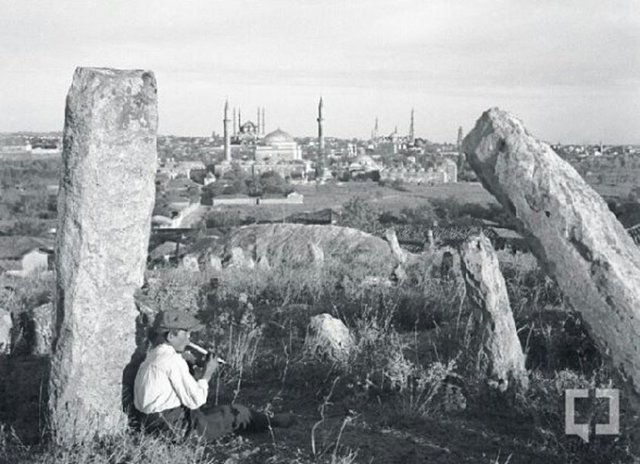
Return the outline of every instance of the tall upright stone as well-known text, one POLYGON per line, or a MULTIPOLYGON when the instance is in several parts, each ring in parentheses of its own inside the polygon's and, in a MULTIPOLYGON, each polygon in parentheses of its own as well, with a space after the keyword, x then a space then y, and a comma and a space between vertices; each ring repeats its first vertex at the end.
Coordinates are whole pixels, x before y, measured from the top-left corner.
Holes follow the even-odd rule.
POLYGON ((389 244, 392 254, 396 259, 399 263, 403 264, 408 260, 404 252, 400 246, 398 241, 396 231, 392 228, 386 229, 384 234, 385 238, 389 244))
POLYGON ((135 321, 137 313, 134 303, 134 293, 143 283, 155 191, 154 183, 157 160, 157 89, 155 77, 151 71, 95 68, 77 68, 67 97, 63 146, 63 163, 58 200, 59 223, 56 244, 56 332, 49 390, 50 422, 56 439, 62 441, 119 431, 126 423, 126 416, 122 411, 123 371, 135 350, 135 321))
POLYGON ((581 314, 591 336, 598 345, 602 354, 609 358, 636 393, 630 397, 637 402, 640 392, 640 307, 640 251, 604 201, 581 177, 575 169, 557 155, 548 144, 542 142, 530 135, 521 122, 509 113, 494 108, 485 112, 478 120, 475 127, 464 139, 463 148, 468 160, 483 184, 518 221, 521 231, 528 239, 531 249, 550 274, 554 276, 570 305, 581 314))
POLYGON ((509 390, 521 391, 529 385, 525 366, 525 359, 518 336, 512 311, 509 302, 505 280, 500 271, 497 256, 488 238, 481 233, 470 237, 461 245, 461 266, 466 284, 467 294, 475 307, 479 329, 475 331, 480 337, 479 349, 483 363, 480 367, 490 386, 502 392, 509 390))

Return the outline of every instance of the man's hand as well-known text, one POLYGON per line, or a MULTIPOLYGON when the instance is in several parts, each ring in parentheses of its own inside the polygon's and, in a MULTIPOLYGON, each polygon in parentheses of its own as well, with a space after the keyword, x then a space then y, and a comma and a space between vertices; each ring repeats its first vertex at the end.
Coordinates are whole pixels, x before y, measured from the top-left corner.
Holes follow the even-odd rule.
POLYGON ((207 357, 203 374, 202 378, 208 381, 210 380, 212 376, 216 373, 219 367, 217 359, 218 358, 210 353, 207 357))
POLYGON ((186 360, 188 364, 192 366, 197 364, 197 359, 195 355, 189 351, 187 350, 186 350, 181 353, 182 357, 186 360))

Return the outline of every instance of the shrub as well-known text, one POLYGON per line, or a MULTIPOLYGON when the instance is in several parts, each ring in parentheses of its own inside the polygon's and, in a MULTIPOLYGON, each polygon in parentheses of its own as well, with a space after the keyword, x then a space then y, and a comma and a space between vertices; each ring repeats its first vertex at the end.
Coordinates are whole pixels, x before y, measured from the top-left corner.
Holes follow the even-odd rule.
POLYGON ((3 308, 15 314, 23 312, 52 301, 55 285, 55 277, 50 273, 40 273, 24 278, 14 278, 7 276, 0 277, 0 308, 3 308))
POLYGON ((446 362, 435 361, 423 365, 408 358, 406 353, 413 351, 408 343, 404 341, 391 325, 389 320, 380 324, 375 318, 369 319, 365 318, 359 322, 355 330, 358 342, 353 358, 349 364, 350 372, 357 386, 378 395, 386 394, 395 412, 391 415, 393 420, 398 417, 405 419, 415 417, 424 417, 430 414, 450 409, 453 398, 453 392, 447 388, 448 380, 454 377, 459 377, 456 372, 456 361, 452 359, 446 362))
POLYGON ((158 311, 169 310, 181 310, 196 314, 202 306, 202 296, 200 291, 207 280, 207 275, 199 272, 189 272, 182 269, 168 268, 164 269, 147 271, 146 277, 146 281, 143 292, 143 300, 158 311))
POLYGON ((342 213, 339 225, 346 227, 352 227, 373 234, 378 234, 382 231, 382 227, 379 222, 379 211, 366 200, 361 197, 355 197, 342 205, 342 213))

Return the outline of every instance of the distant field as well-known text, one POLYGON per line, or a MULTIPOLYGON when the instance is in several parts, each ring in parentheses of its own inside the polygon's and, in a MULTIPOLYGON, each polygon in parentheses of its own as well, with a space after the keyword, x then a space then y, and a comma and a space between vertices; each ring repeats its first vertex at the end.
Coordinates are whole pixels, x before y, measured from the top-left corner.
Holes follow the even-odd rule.
POLYGON ((593 188, 602 196, 606 198, 613 197, 621 199, 625 199, 628 197, 629 193, 634 187, 638 187, 640 184, 640 180, 636 183, 622 183, 617 185, 607 184, 591 184, 592 188, 593 188))
POLYGON ((345 183, 318 185, 297 185, 295 190, 304 195, 304 203, 300 205, 267 205, 242 207, 234 206, 222 206, 210 209, 211 213, 214 217, 217 211, 223 211, 227 214, 237 214, 237 218, 246 217, 252 217, 258 221, 277 220, 299 212, 321 210, 327 208, 337 209, 350 200, 356 197, 364 198, 384 211, 399 211, 403 208, 414 208, 433 199, 445 199, 450 198, 462 204, 472 203, 486 205, 498 202, 478 183, 466 183, 444 184, 435 186, 405 185, 406 191, 401 191, 388 187, 384 187, 372 182, 350 182, 345 183))
POLYGON ((37 153, 29 152, 12 152, 0 153, 0 161, 22 161, 20 162, 30 161, 47 160, 59 158, 61 159, 61 150, 56 152, 37 153))
POLYGON ((387 187, 381 187, 374 183, 351 182, 339 184, 329 184, 317 186, 300 186, 295 189, 304 195, 304 203, 305 209, 319 209, 339 206, 351 199, 357 197, 364 198, 380 206, 381 209, 390 210, 419 206, 423 202, 433 199, 445 199, 450 198, 462 203, 474 203, 485 205, 497 201, 478 183, 466 183, 444 184, 433 186, 405 184, 403 188, 407 191, 402 191, 387 187))
MULTIPOLYGON (((480 183, 472 182, 463 182, 431 186, 406 184, 402 187, 407 191, 401 191, 372 182, 347 182, 342 183, 319 185, 312 184, 295 186, 296 191, 304 195, 304 204, 247 206, 243 207, 233 206, 222 206, 210 209, 210 214, 215 215, 216 211, 234 215, 240 218, 252 217, 257 221, 268 221, 282 219, 294 213, 309 211, 316 211, 328 208, 336 209, 355 197, 360 197, 378 206, 381 211, 399 211, 404 208, 414 208, 434 199, 442 200, 451 199, 461 204, 477 204, 483 206, 491 204, 498 204, 494 197, 485 190, 480 183)), ((626 198, 631 186, 625 184, 617 186, 600 184, 592 186, 597 192, 607 198, 612 197, 626 198)))

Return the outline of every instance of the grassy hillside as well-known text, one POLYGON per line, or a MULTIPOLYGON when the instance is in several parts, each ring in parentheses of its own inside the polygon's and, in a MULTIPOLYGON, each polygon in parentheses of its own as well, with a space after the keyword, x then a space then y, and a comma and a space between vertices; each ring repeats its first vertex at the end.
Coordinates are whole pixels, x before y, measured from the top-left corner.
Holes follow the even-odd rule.
MULTIPOLYGON (((16 463, 232 463, 376 463, 594 463, 631 462, 634 442, 631 432, 638 422, 623 406, 620 437, 595 437, 588 443, 564 434, 564 389, 610 385, 611 377, 575 314, 568 311, 555 284, 544 276, 531 255, 500 253, 501 264, 507 283, 520 339, 526 353, 532 386, 525 395, 503 397, 487 389, 479 369, 472 313, 459 278, 441 280, 437 271, 440 257, 428 254, 409 268, 405 283, 393 285, 363 285, 365 277, 379 275, 379 270, 366 264, 346 266, 340 259, 328 260, 322 268, 302 265, 261 270, 225 269, 218 273, 190 272, 174 269, 148 271, 144 301, 157 309, 180 308, 198 315, 207 325, 195 341, 213 346, 230 364, 212 384, 209 404, 236 402, 272 412, 293 411, 299 420, 294 427, 259 436, 231 437, 215 445, 163 442, 133 434, 74 444, 25 446, 5 427, 0 430, 0 461, 16 463), (342 319, 354 335, 357 344, 348 364, 342 366, 303 351, 307 323, 312 315, 326 312, 342 319)), ((35 282, 11 303, 16 311, 29 305, 26 294, 46 291, 47 285, 35 282)), ((600 417, 603 405, 588 406, 581 414, 600 417)))

